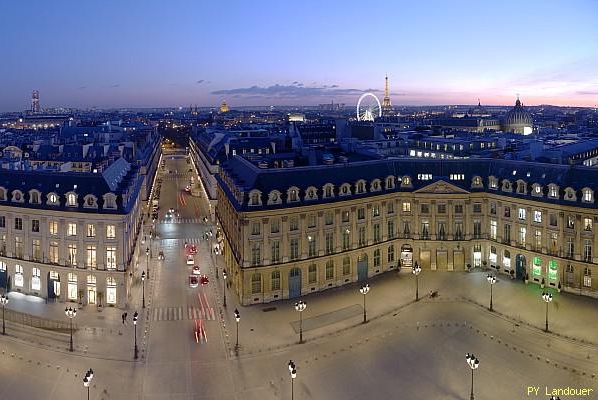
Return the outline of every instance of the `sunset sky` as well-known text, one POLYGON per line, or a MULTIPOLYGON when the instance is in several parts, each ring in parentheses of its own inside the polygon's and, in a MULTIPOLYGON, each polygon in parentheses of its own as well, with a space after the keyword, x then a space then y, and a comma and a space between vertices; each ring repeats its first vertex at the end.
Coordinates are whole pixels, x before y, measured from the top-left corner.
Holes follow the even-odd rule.
POLYGON ((389 1, 266 1, 160 1, 146 0, 54 1, 3 1, 0 14, 0 112, 28 110, 32 91, 39 90, 41 107, 127 107, 216 106, 225 99, 231 108, 254 105, 313 105, 332 101, 353 106, 363 92, 372 91, 383 98, 385 74, 389 76, 392 105, 476 104, 513 105, 518 94, 525 105, 548 104, 598 106, 598 0, 460 1, 389 1))

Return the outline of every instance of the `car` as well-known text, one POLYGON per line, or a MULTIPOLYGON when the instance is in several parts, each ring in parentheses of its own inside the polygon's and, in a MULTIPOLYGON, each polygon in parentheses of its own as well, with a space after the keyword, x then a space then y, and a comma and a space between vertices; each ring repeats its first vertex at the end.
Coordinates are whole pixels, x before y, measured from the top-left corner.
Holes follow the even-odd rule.
POLYGON ((197 276, 194 275, 190 275, 188 278, 189 282, 189 286, 192 288, 197 288, 199 284, 199 280, 197 276))
POLYGON ((186 193, 187 192, 190 192, 191 190, 191 188, 188 184, 185 188, 186 193))
POLYGON ((170 213, 174 213, 175 211, 175 209, 174 208, 170 208, 169 211, 170 213))
POLYGON ((188 255, 186 259, 186 264, 189 265, 194 265, 195 263, 194 264, 194 259, 193 255, 188 255))
POLYGON ((189 254, 196 254, 197 252, 197 246, 194 244, 188 244, 185 246, 188 253, 189 254))
POLYGON ((201 275, 201 271, 199 266, 198 265, 194 265, 192 269, 192 274, 195 275, 201 275))
POLYGON ((165 258, 163 251, 160 251, 158 255, 158 260, 164 260, 165 258))

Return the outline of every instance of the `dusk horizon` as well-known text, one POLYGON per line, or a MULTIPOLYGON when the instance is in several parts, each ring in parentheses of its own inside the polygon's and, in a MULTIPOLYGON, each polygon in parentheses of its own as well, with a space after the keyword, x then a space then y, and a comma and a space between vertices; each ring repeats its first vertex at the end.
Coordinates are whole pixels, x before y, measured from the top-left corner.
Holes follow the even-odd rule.
POLYGON ((233 2, 226 8, 218 3, 198 5, 179 0, 168 8, 158 1, 71 5, 36 2, 8 4, 0 20, 8 38, 0 47, 5 60, 0 66, 0 74, 3 78, 0 112, 19 112, 30 108, 31 92, 39 90, 41 108, 101 108, 218 107, 224 99, 231 108, 257 106, 308 106, 334 102, 354 106, 363 93, 372 92, 382 99, 385 75, 389 78, 390 98, 394 106, 412 106, 466 104, 513 105, 518 95, 525 106, 548 104, 557 106, 598 107, 598 51, 588 38, 598 37, 598 2, 579 0, 568 8, 557 2, 502 2, 498 5, 467 1, 448 4, 405 2, 394 4, 379 1, 369 5, 367 19, 358 5, 333 2, 318 5, 318 14, 301 12, 310 8, 270 2, 254 5, 233 2))

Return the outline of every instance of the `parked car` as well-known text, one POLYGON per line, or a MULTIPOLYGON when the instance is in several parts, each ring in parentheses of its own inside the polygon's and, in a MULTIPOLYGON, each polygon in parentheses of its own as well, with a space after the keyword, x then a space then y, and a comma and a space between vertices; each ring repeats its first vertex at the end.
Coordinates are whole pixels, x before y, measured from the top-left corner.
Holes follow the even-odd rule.
POLYGON ((158 260, 164 260, 165 258, 163 251, 160 251, 158 255, 158 260))
POLYGON ((197 276, 194 275, 190 275, 188 278, 189 282, 189 286, 192 288, 197 288, 199 284, 199 280, 197 276))

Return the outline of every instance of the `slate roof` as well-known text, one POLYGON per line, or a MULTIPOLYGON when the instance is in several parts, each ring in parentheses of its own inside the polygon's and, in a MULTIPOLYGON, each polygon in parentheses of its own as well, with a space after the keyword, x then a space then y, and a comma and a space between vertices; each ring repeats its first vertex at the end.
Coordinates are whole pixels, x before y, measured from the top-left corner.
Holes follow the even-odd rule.
MULTIPOLYGON (((397 183, 392 192, 408 192, 415 191, 441 180, 470 192, 483 191, 504 196, 530 198, 531 185, 537 183, 543 186, 546 195, 548 184, 553 183, 559 185, 561 192, 561 199, 533 198, 534 200, 565 204, 571 206, 573 202, 562 200, 564 188, 571 187, 577 191, 577 198, 581 199, 581 189, 587 187, 595 191, 598 197, 598 169, 589 167, 537 163, 533 162, 489 159, 439 160, 404 158, 354 162, 339 164, 289 168, 261 169, 242 157, 236 155, 221 165, 222 171, 233 177, 238 186, 242 186, 247 194, 253 188, 261 191, 264 208, 280 208, 305 205, 304 202, 286 204, 286 191, 294 185, 300 189, 299 195, 302 199, 309 185, 318 188, 319 199, 308 204, 344 200, 348 198, 321 199, 322 189, 325 184, 330 183, 334 185, 336 194, 343 183, 355 184, 358 180, 363 179, 367 182, 367 194, 352 194, 349 198, 369 197, 389 192, 384 189, 385 178, 391 175, 396 177, 411 176, 412 187, 402 187, 397 183), (503 192, 500 189, 503 178, 514 184, 519 178, 528 184, 528 195, 503 192), (282 205, 265 206, 269 194, 273 189, 282 192, 282 205), (377 178, 383 182, 383 191, 375 193, 369 193, 369 183, 377 178), (488 189, 488 176, 493 176, 499 179, 499 190, 488 189), (485 188, 476 190, 471 187, 474 176, 481 176, 485 188), (418 174, 432 174, 432 180, 418 180, 418 174), (450 180, 450 174, 464 174, 464 180, 450 180)), ((578 200, 576 206, 583 207, 598 208, 598 203, 583 203, 578 200)), ((259 210, 261 207, 248 207, 246 200, 242 206, 236 205, 239 210, 259 210)), ((226 186, 221 177, 216 176, 221 186, 226 186)))

